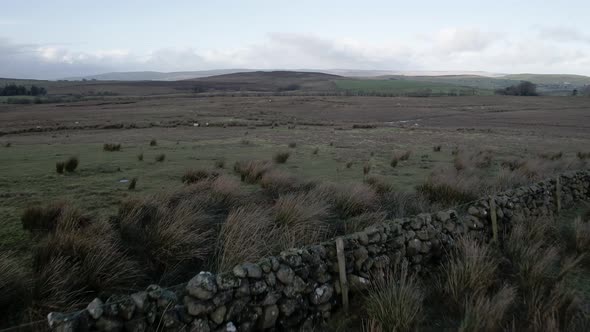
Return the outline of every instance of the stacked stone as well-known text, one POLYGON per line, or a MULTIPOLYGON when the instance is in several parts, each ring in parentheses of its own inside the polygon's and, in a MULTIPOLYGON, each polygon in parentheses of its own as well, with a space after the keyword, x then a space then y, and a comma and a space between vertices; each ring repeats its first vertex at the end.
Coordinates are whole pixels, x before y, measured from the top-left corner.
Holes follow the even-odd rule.
MULTIPOLYGON (((177 292, 151 285, 144 291, 128 295, 113 296, 104 301, 98 298, 92 301, 85 310, 74 314, 51 313, 48 317, 50 327, 55 331, 196 331, 310 330, 329 317, 332 311, 340 305, 339 269, 335 241, 282 252, 279 256, 266 258, 257 263, 246 263, 236 266, 232 271, 215 275, 209 272, 200 272, 177 292)), ((406 262, 413 272, 424 273, 431 261, 444 253, 444 248, 452 245, 456 237, 467 232, 485 240, 491 235, 489 199, 481 199, 469 207, 466 215, 460 216, 452 210, 421 214, 411 218, 402 218, 369 227, 363 231, 343 237, 347 279, 353 293, 369 286, 372 277, 382 275, 389 269, 406 262)), ((555 179, 500 193, 494 197, 499 226, 509 228, 514 215, 535 216, 553 215, 555 209, 555 179)), ((590 198, 590 171, 566 173, 560 179, 563 204, 590 198)))

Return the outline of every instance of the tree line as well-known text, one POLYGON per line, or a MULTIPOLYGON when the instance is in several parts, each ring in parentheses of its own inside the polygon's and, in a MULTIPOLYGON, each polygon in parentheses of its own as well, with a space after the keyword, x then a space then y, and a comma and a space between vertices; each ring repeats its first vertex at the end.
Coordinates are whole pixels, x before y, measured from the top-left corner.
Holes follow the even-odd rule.
POLYGON ((29 88, 23 85, 17 85, 13 83, 12 84, 8 84, 3 87, 4 88, 0 87, 0 96, 43 96, 47 94, 46 88, 33 85, 29 88))
POLYGON ((526 96, 537 96, 538 94, 536 90, 538 86, 528 81, 522 81, 521 83, 507 87, 503 89, 499 89, 495 90, 495 94, 500 95, 526 96))

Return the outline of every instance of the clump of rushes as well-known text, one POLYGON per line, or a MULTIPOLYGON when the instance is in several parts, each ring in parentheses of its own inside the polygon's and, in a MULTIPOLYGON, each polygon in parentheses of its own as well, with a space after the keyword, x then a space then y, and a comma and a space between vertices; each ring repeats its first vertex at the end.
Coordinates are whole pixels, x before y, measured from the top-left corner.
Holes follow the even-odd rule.
POLYGON ((408 150, 406 151, 402 154, 399 157, 399 158, 401 161, 405 161, 409 159, 411 154, 411 152, 412 151, 408 150))
POLYGON ((150 146, 157 146, 157 141, 154 139, 153 138, 150 142, 150 146))
POLYGON ((163 154, 160 154, 155 157, 155 161, 158 162, 163 162, 165 160, 166 156, 166 155, 162 153, 163 154))
POLYGON ((392 157, 392 158, 390 162, 390 166, 393 168, 397 167, 398 163, 398 159, 399 160, 397 156, 396 156, 392 157))
POLYGON ((65 162, 64 168, 66 172, 70 172, 70 173, 75 171, 79 164, 79 161, 77 157, 69 157, 65 162))
POLYGON ((363 173, 365 176, 369 174, 371 169, 371 165, 369 163, 365 163, 363 166, 363 173))
POLYGON ((216 160, 214 164, 215 168, 222 169, 225 167, 225 160, 216 160))
POLYGON ((273 159, 276 163, 281 164, 285 163, 288 159, 290 156, 290 152, 279 152, 274 155, 273 159))
POLYGON ((346 163, 346 168, 351 168, 353 164, 353 163, 354 162, 350 161, 346 163))
POLYGON ((440 152, 442 147, 440 146, 442 145, 437 145, 433 147, 433 151, 436 152, 440 152))
POLYGON ((296 142, 291 142, 287 145, 291 148, 295 148, 297 146, 296 142))
POLYGON ((137 157, 138 161, 143 161, 144 157, 144 154, 142 153, 138 154, 137 157))
POLYGON ((241 144, 244 145, 250 145, 250 141, 246 139, 242 139, 244 140, 241 140, 241 144))
POLYGON ((105 143, 103 146, 103 150, 106 151, 111 152, 116 151, 120 151, 121 149, 121 144, 115 144, 105 143))
POLYGON ((65 163, 63 162, 56 162, 56 172, 59 174, 63 174, 64 172, 65 163))
POLYGON ((315 148, 314 149, 312 153, 314 155, 318 155, 319 151, 319 148, 317 147, 315 148))
POLYGON ((128 189, 129 190, 135 190, 137 182, 137 178, 135 177, 133 178, 132 178, 129 184, 128 189))

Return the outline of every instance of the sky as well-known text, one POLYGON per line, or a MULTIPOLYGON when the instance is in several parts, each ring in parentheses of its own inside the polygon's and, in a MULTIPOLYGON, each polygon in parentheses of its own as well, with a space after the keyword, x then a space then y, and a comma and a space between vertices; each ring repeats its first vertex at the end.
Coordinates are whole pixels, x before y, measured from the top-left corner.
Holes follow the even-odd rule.
POLYGON ((116 0, 87 1, 83 0, 0 0, 0 77, 52 79, 117 71, 185 71, 238 68, 263 69, 351 69, 405 71, 484 71, 498 73, 560 73, 590 75, 590 1, 472 1, 316 0, 241 0, 191 0, 116 0))

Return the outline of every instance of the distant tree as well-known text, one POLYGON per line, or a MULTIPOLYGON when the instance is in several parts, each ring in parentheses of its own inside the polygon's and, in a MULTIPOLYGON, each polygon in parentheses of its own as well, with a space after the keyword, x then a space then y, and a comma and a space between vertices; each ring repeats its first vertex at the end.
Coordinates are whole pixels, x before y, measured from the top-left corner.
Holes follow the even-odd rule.
POLYGON ((502 95, 525 96, 536 96, 538 95, 536 91, 536 85, 528 81, 522 81, 521 83, 507 87, 504 89, 497 89, 494 94, 502 95))

